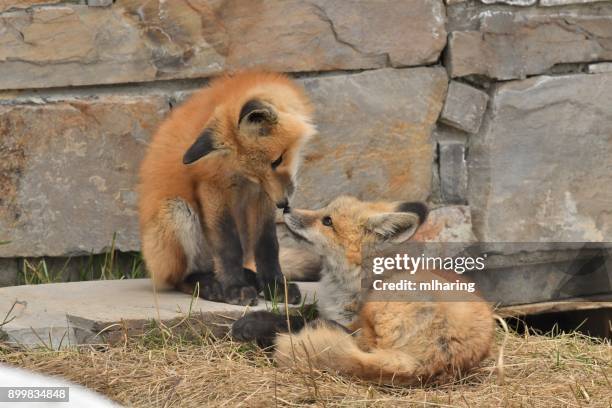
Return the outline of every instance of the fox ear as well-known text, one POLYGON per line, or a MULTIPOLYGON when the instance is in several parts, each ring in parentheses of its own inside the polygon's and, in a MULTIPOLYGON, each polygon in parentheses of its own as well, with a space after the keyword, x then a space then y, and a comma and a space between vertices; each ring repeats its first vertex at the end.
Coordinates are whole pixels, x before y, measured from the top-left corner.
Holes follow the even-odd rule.
POLYGON ((396 211, 401 212, 405 212, 412 213, 417 215, 419 219, 419 224, 423 224, 427 217, 429 210, 426 204, 421 202, 401 202, 396 206, 396 211))
POLYGON ((373 215, 367 219, 367 227, 379 240, 387 242, 398 243, 408 240, 415 232, 419 225, 419 216, 411 212, 392 212, 373 215))
POLYGON ((238 126, 241 133, 250 136, 267 136, 270 132, 272 128, 278 121, 278 117, 274 108, 268 104, 256 99, 252 99, 245 103, 241 109, 239 116, 239 121, 238 126))
POLYGON ((211 153, 217 150, 214 144, 214 133, 212 129, 206 128, 189 148, 186 152, 183 157, 183 164, 190 164, 211 153))

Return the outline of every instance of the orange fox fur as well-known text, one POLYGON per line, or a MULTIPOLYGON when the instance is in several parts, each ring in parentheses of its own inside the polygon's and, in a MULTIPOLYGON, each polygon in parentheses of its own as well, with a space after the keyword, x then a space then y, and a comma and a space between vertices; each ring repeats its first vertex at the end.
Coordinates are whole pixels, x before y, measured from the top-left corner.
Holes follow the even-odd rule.
MULTIPOLYGON (((323 318, 307 324, 300 330, 300 322, 294 321, 294 334, 279 334, 276 338, 275 358, 279 365, 288 366, 307 371, 313 368, 329 370, 381 383, 417 385, 432 381, 445 381, 476 366, 488 355, 493 340, 494 328, 492 311, 488 304, 475 295, 456 301, 445 301, 443 295, 435 295, 431 301, 382 301, 379 293, 376 298, 371 290, 363 296, 361 286, 361 252, 364 245, 403 242, 410 238, 425 217, 426 207, 419 203, 366 203, 350 197, 340 197, 326 207, 316 211, 294 210, 284 216, 287 227, 300 238, 310 243, 323 258, 322 278, 317 306, 323 318)), ((233 335, 242 340, 268 336, 262 312, 250 319, 249 314, 234 324, 233 335)), ((444 273, 433 271, 420 271, 416 274, 426 280, 434 276, 439 280, 445 279, 444 273)), ((415 278, 399 274, 392 279, 415 278)))
POLYGON ((242 275, 244 267, 258 272, 265 284, 276 284, 282 280, 278 263, 278 243, 274 229, 275 206, 285 207, 294 189, 294 179, 298 166, 301 147, 315 131, 311 121, 312 108, 302 89, 284 75, 264 72, 247 72, 219 77, 171 112, 151 140, 140 170, 139 209, 143 256, 155 286, 159 288, 172 287, 191 292, 196 281, 203 285, 218 285, 221 292, 218 296, 231 303, 252 304, 256 302, 256 293, 242 275), (191 273, 212 273, 217 283, 203 282, 197 278, 188 285, 184 282, 191 273))

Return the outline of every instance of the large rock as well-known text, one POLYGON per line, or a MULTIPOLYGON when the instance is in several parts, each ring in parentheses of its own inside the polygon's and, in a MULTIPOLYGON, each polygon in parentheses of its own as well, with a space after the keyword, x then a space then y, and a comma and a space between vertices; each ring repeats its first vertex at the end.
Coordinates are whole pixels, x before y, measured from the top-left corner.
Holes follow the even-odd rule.
MULTIPOLYGON (((115 232, 117 250, 130 251, 139 249, 135 186, 138 166, 148 139, 167 112, 173 92, 160 88, 164 95, 155 90, 117 94, 106 92, 95 98, 58 97, 49 101, 27 98, 0 102, 0 130, 4 149, 0 149, 0 241, 9 240, 10 244, 0 246, 0 257, 85 254, 91 251, 97 253, 109 248, 115 232)), ((326 202, 337 195, 349 193, 367 199, 426 199, 430 190, 432 151, 431 130, 440 112, 447 86, 446 72, 441 68, 394 69, 301 80, 316 104, 319 133, 307 148, 295 206, 310 206, 326 202)))
MULTIPOLYGON (((442 0, 410 0, 399 2, 392 0, 354 0, 339 2, 328 0, 305 2, 298 0, 217 1, 209 0, 194 2, 186 0, 154 1, 118 0, 109 8, 63 4, 11 11, 0 15, 0 89, 7 89, 147 81, 159 79, 204 77, 229 69, 251 67, 266 68, 281 71, 319 71, 343 69, 358 69, 417 65, 435 62, 446 44, 445 13, 442 0)), ((35 2, 24 1, 19 8, 35 2)))
POLYGON ((30 102, 0 105, 0 134, 3 138, 0 153, 0 241, 9 240, 8 244, 0 246, 0 257, 51 255, 69 255, 103 251, 111 245, 113 234, 117 233, 116 248, 122 250, 134 250, 139 248, 135 185, 138 165, 150 134, 169 109, 166 98, 161 96, 111 96, 85 100, 71 99, 40 104, 30 102))
POLYGON ((564 9, 523 9, 465 8, 460 5, 449 12, 449 25, 452 31, 449 36, 449 45, 446 62, 452 77, 460 77, 470 75, 481 75, 502 80, 513 79, 543 73, 557 64, 585 62, 612 59, 612 4, 601 4, 568 10, 564 9))
POLYGON ((306 147, 294 205, 310 207, 320 205, 341 194, 351 194, 363 199, 375 200, 390 199, 425 200, 430 192, 433 143, 431 139, 431 132, 441 110, 447 87, 447 77, 443 68, 418 68, 401 70, 388 69, 357 74, 307 79, 303 82, 317 109, 316 116, 319 132, 306 147))
POLYGON ((609 111, 612 104, 612 74, 585 74, 554 77, 543 76, 499 85, 492 99, 490 116, 478 135, 472 136, 468 159, 470 172, 469 201, 472 207, 475 232, 480 239, 489 242, 612 241, 612 214, 609 207, 612 200, 612 118, 609 111))

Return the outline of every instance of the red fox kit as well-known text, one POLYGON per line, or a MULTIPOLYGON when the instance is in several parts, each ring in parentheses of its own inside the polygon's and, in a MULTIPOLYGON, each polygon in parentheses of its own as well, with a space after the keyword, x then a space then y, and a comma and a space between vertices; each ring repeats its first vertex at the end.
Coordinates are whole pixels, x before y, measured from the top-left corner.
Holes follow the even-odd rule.
POLYGON ((276 334, 288 330, 284 317, 265 312, 254 312, 237 321, 232 328, 232 335, 239 340, 256 340, 262 345, 275 344, 274 356, 279 365, 307 370, 311 367, 336 371, 364 379, 390 384, 418 384, 452 378, 457 372, 464 372, 475 366, 488 355, 493 339, 494 328, 492 312, 488 304, 475 297, 470 301, 423 301, 419 302, 371 300, 372 292, 364 296, 361 287, 362 245, 367 244, 399 243, 408 240, 425 218, 428 209, 422 203, 366 203, 350 197, 340 197, 326 207, 316 211, 296 210, 285 211, 285 222, 290 231, 313 246, 323 257, 321 287, 324 293, 318 293, 318 309, 323 318, 307 323, 296 317, 291 318, 291 329, 295 334, 276 334), (338 323, 348 323, 346 328, 338 323))
MULTIPOLYGON (((198 282, 201 297, 236 304, 255 304, 260 288, 268 296, 272 290, 278 290, 281 297, 284 293, 275 225, 275 207, 285 208, 293 192, 301 147, 315 131, 311 121, 312 108, 302 89, 282 74, 247 72, 218 78, 173 111, 153 137, 141 167, 140 175, 139 204, 142 250, 147 267, 156 287, 173 287, 191 294, 198 282), (249 270, 257 271, 257 280, 249 270)), ((300 294, 296 285, 289 285, 289 303, 299 302, 300 294)))

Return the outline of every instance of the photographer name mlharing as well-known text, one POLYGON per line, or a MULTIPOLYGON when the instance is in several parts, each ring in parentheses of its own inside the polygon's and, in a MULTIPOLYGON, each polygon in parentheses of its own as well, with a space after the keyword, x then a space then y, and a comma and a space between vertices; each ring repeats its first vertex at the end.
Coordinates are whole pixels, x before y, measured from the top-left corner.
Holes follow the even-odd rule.
POLYGON ((400 291, 412 291, 433 292, 438 291, 443 292, 464 291, 462 292, 474 293, 476 289, 474 282, 463 282, 457 279, 453 282, 443 280, 433 279, 429 281, 415 281, 406 279, 402 279, 398 281, 386 282, 381 279, 373 280, 372 287, 375 291, 391 291, 395 292, 400 291))

